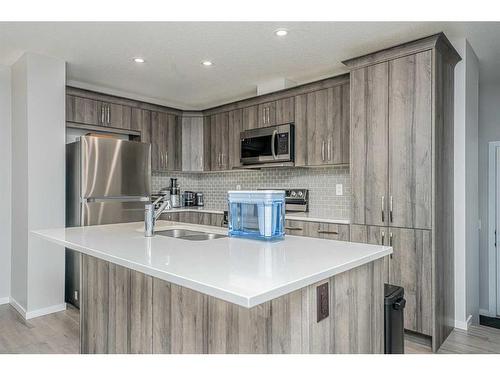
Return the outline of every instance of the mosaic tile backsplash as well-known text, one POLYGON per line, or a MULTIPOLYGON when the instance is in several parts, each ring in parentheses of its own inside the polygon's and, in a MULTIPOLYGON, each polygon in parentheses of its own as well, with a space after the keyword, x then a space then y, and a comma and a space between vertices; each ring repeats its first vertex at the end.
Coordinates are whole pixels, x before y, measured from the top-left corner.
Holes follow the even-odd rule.
POLYGON ((350 219, 350 204, 351 188, 349 167, 325 167, 321 168, 272 168, 268 169, 202 173, 171 172, 167 173, 152 173, 152 187, 154 192, 159 191, 162 187, 169 186, 171 177, 177 177, 181 190, 200 191, 204 193, 205 201, 205 207, 209 209, 227 209, 227 190, 251 190, 263 188, 309 188, 309 214, 323 218, 350 219), (343 195, 336 196, 336 184, 343 184, 343 195))

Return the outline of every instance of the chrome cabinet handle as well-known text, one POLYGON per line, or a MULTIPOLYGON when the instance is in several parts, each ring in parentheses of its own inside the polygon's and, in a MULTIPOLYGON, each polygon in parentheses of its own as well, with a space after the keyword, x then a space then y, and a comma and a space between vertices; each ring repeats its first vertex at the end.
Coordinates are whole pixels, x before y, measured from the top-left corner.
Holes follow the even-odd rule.
POLYGON ((110 122, 110 109, 109 104, 106 108, 107 118, 107 123, 109 126, 110 122))
POLYGON ((384 245, 385 241, 385 231, 382 231, 381 234, 381 244, 384 245))
POLYGON ((266 124, 266 108, 264 108, 263 111, 263 115, 262 120, 263 118, 263 124, 266 124))
POLYGON ((322 161, 325 161, 325 141, 322 141, 322 150, 321 148, 322 161))
POLYGON ((270 107, 268 107, 267 110, 267 124, 270 124, 270 107))
POLYGON ((101 124, 104 124, 104 112, 105 110, 104 105, 101 105, 101 124))
POLYGON ((390 198, 389 207, 389 220, 392 224, 393 220, 393 197, 391 194, 390 198))
MULTIPOLYGON (((393 244, 393 234, 394 233, 390 232, 389 241, 389 246, 391 246, 392 248, 393 244)), ((391 260, 393 258, 393 254, 391 252, 390 257, 391 260)))
POLYGON ((381 198, 381 219, 383 223, 385 220, 385 198, 383 195, 381 198))
POLYGON ((168 167, 168 151, 166 151, 165 154, 165 169, 169 168, 168 167))
POLYGON ((157 151, 157 154, 159 154, 159 169, 162 169, 163 167, 163 155, 162 153, 157 151))
POLYGON ((331 140, 329 137, 328 141, 327 150, 327 157, 330 162, 331 158, 331 140))
POLYGON ((286 230, 297 231, 302 231, 303 229, 304 228, 296 227, 285 227, 286 230))
POLYGON ((336 231, 321 230, 317 230, 317 233, 320 234, 330 234, 337 235, 340 234, 336 231))

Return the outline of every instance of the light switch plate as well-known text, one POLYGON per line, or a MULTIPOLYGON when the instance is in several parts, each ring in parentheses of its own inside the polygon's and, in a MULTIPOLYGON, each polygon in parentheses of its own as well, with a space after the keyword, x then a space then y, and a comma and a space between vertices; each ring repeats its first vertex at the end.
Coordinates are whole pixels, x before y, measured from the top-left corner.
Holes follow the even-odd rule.
POLYGON ((343 185, 341 184, 336 184, 336 195, 339 196, 343 195, 343 185))

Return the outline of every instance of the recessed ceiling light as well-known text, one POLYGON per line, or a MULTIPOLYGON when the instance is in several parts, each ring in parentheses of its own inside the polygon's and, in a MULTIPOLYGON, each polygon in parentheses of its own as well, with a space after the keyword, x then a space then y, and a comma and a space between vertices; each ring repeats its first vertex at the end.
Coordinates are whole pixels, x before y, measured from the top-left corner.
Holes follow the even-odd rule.
POLYGON ((213 64, 211 61, 207 60, 203 61, 202 60, 202 65, 206 66, 209 67, 207 66, 212 66, 213 64))
POLYGON ((281 36, 286 36, 288 33, 289 32, 285 29, 279 29, 275 31, 275 34, 278 36, 283 37, 281 36))
POLYGON ((134 62, 139 63, 143 63, 146 61, 142 58, 137 57, 133 59, 134 62))

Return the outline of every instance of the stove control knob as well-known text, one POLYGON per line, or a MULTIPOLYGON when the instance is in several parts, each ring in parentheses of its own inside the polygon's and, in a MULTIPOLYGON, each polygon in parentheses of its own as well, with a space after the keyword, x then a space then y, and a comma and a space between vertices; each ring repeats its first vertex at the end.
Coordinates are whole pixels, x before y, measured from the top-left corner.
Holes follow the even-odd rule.
POLYGON ((303 192, 301 191, 299 191, 298 194, 299 197, 302 197, 303 196, 303 192))
POLYGON ((292 197, 295 197, 296 196, 296 192, 294 191, 292 191, 291 194, 292 197))

